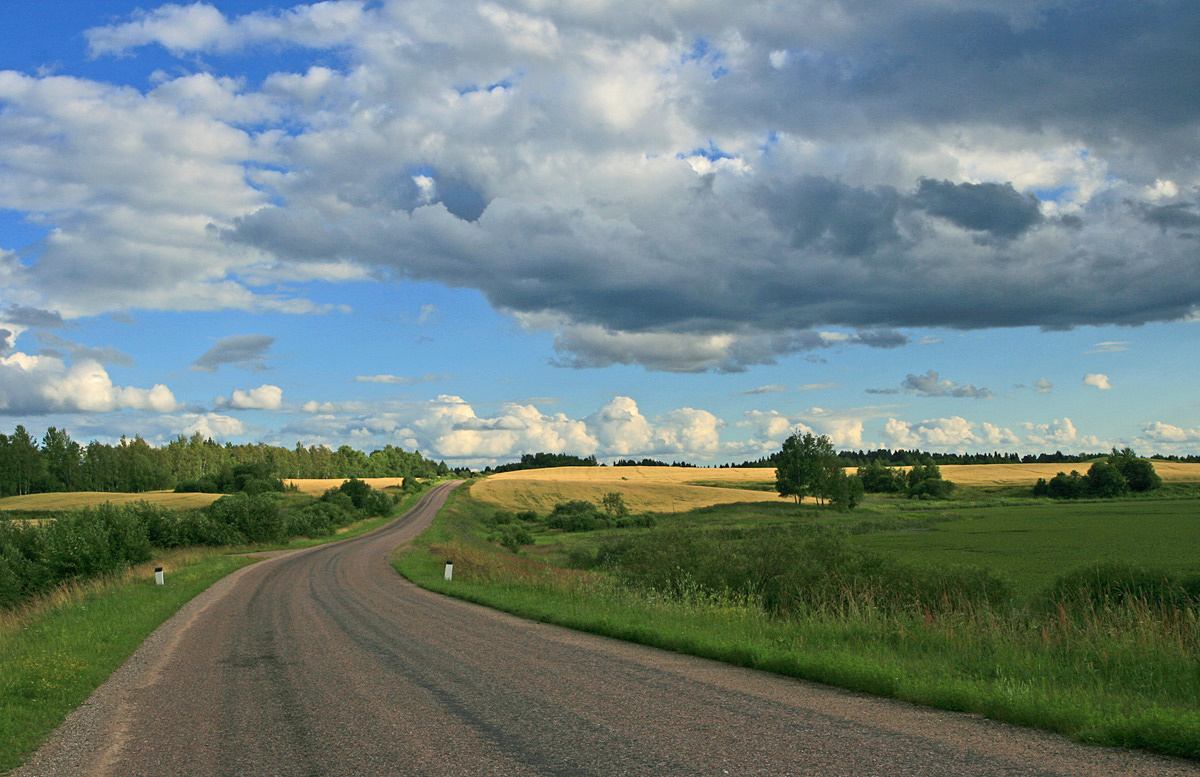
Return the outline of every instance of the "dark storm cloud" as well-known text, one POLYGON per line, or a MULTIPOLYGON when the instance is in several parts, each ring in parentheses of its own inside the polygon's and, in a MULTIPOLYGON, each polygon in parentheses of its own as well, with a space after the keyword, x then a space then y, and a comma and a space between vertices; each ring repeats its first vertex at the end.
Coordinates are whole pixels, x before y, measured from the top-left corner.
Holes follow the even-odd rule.
POLYGON ((1042 220, 1036 196, 1019 194, 1010 183, 955 184, 949 181, 922 179, 912 200, 916 205, 932 215, 944 218, 966 229, 988 232, 1000 238, 1015 238, 1042 220))
POLYGON ((809 30, 783 27, 747 37, 763 46, 792 52, 778 71, 763 58, 757 70, 730 73, 714 86, 714 98, 700 106, 715 123, 744 123, 747 112, 779 129, 829 137, 875 132, 882 122, 896 121, 931 127, 952 123, 982 123, 1036 131, 1054 128, 1104 143, 1135 135, 1156 146, 1154 154, 1166 161, 1177 132, 1200 119, 1200 46, 1200 6, 1190 0, 1164 0, 1151 2, 1046 4, 1045 11, 1029 2, 1023 14, 1011 4, 980 4, 871 2, 841 4, 846 22, 831 30, 812 23, 809 30))
POLYGON ((791 183, 762 187, 755 194, 777 228, 790 232, 793 245, 799 248, 823 246, 834 253, 849 256, 867 253, 884 244, 896 241, 899 235, 894 222, 901 198, 894 189, 887 187, 867 188, 850 186, 824 177, 806 176, 791 183))
POLYGON ((60 328, 65 324, 60 313, 16 304, 8 304, 0 313, 0 321, 17 326, 40 328, 60 328))
POLYGON ((264 335, 239 335, 222 338, 192 364, 191 370, 206 372, 216 372, 221 365, 230 364, 243 368, 258 371, 266 370, 264 359, 275 338, 264 335))
POLYGON ((1174 203, 1160 206, 1136 205, 1134 206, 1148 223, 1154 224, 1164 229, 1191 229, 1200 227, 1200 213, 1195 205, 1188 203, 1174 203))

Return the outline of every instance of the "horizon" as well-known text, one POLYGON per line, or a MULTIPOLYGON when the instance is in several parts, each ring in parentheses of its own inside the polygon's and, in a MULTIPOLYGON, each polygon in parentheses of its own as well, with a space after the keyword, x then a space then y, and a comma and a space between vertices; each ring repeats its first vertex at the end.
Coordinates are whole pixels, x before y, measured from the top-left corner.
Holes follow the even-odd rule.
POLYGON ((0 82, 0 430, 60 428, 77 441, 139 436, 156 447, 194 432, 221 442, 379 449, 388 444, 479 471, 539 450, 612 459, 679 459, 710 467, 770 456, 796 430, 828 435, 838 450, 917 449, 933 453, 1099 451, 1130 446, 1141 455, 1200 456, 1200 52, 1192 38, 1200 6, 1180 0, 1103 7, 1038 0, 1007 8, 961 0, 932 4, 825 0, 798 9, 700 2, 638 10, 601 4, 368 0, 297 3, 228 0, 175 4, 101 0, 68 9, 22 6, 6 12, 0 82))

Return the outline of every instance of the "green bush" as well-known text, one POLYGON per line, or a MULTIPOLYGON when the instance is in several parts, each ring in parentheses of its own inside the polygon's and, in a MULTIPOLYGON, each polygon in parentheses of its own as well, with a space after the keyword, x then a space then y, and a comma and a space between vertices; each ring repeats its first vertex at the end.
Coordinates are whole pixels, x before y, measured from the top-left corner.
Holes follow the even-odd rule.
POLYGON ((268 543, 279 542, 286 538, 287 530, 287 521, 283 515, 278 502, 269 496, 261 495, 232 494, 218 499, 206 508, 209 516, 215 523, 223 524, 242 536, 245 541, 253 543, 268 543))

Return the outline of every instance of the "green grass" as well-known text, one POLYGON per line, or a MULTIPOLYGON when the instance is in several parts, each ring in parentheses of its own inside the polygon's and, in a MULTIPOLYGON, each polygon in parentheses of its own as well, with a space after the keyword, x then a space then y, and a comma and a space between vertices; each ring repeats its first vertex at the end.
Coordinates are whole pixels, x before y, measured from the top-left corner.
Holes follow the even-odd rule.
POLYGON ((1011 581, 1018 596, 1029 596, 1046 587, 1063 572, 1100 562, 1121 562, 1179 573, 1200 573, 1200 499, 1174 499, 1166 500, 1128 500, 1086 503, 1031 501, 1027 505, 985 508, 963 507, 946 513, 950 520, 916 530, 866 534, 855 537, 852 543, 864 549, 891 555, 903 561, 924 566, 967 565, 988 568, 1011 581))
POLYGON ((141 567, 139 576, 131 573, 63 589, 24 615, 5 614, 0 622, 0 655, 4 666, 0 676, 0 773, 13 769, 32 753, 55 727, 129 657, 155 628, 217 580, 253 560, 224 555, 221 551, 210 550, 169 557, 167 584, 161 587, 154 584, 152 567, 141 567))
MULTIPOLYGON (((612 531, 575 535, 541 532, 538 546, 513 556, 488 543, 482 520, 491 508, 475 503, 461 488, 413 550, 399 555, 393 563, 404 576, 428 588, 538 620, 805 679, 1059 732, 1082 742, 1133 747, 1200 760, 1200 617, 1195 610, 1165 611, 1137 604, 1068 614, 1025 607, 977 607, 938 613, 885 611, 867 598, 850 597, 841 608, 808 606, 783 617, 770 617, 752 597, 691 587, 671 594, 626 586, 601 571, 574 570, 542 563, 543 554, 557 560, 570 548, 585 548, 622 534, 612 531), (441 573, 447 556, 455 559, 455 580, 446 583, 441 573)), ((859 514, 841 515, 792 506, 791 523, 834 524, 851 533, 851 540, 927 564, 966 564, 980 546, 998 558, 992 566, 1019 577, 1018 591, 1031 592, 1066 569, 1102 558, 1130 561, 1151 560, 1178 572, 1194 568, 1186 550, 1197 547, 1197 502, 1158 500, 1061 505, 1027 500, 1023 506, 972 507, 969 501, 916 510, 894 500, 879 502, 859 514)), ((662 519, 663 525, 731 537, 789 519, 775 505, 718 506, 662 519)))

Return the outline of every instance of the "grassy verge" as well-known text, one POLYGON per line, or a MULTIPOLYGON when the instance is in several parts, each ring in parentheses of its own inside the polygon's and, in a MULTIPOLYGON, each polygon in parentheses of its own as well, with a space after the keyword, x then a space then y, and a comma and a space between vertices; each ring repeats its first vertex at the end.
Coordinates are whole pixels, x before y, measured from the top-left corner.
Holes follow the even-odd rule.
POLYGON ((358 536, 382 526, 411 508, 422 494, 409 494, 386 515, 351 523, 330 537, 294 539, 286 544, 176 550, 159 554, 154 561, 117 574, 64 585, 14 611, 0 611, 0 771, 5 773, 21 764, 57 725, 117 669, 155 629, 197 595, 228 573, 255 561, 235 554, 264 550, 301 549, 358 536), (167 585, 160 587, 153 582, 154 566, 167 568, 167 585))
POLYGON ((393 562, 400 573, 422 586, 534 619, 805 679, 1059 732, 1082 742, 1133 747, 1200 760, 1200 628, 1195 609, 1164 617, 1163 611, 1134 605, 1088 613, 1042 612, 1030 607, 919 612, 889 612, 867 598, 849 599, 849 606, 800 608, 783 617, 769 615, 751 598, 686 586, 669 594, 623 584, 604 573, 548 565, 530 557, 508 554, 483 539, 482 517, 492 509, 475 503, 460 488, 428 533, 393 562), (445 558, 454 559, 455 579, 448 583, 441 576, 445 558))
POLYGON ((0 675, 0 773, 15 768, 144 641, 150 633, 186 603, 217 580, 253 560, 227 556, 221 549, 176 551, 121 574, 59 588, 20 611, 0 614, 0 654, 3 658, 3 671, 0 675), (155 586, 152 573, 156 564, 168 569, 167 586, 155 586))

